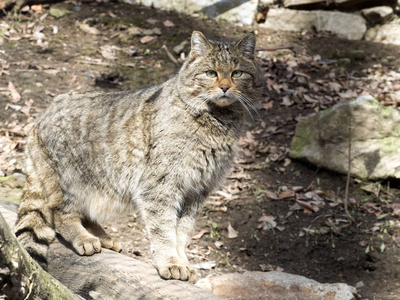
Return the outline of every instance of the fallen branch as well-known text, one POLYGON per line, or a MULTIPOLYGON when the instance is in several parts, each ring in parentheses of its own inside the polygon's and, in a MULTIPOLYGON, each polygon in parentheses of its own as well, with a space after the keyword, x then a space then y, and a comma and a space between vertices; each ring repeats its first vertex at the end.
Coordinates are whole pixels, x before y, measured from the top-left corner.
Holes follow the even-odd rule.
POLYGON ((351 170, 351 164, 352 160, 351 155, 351 149, 352 131, 352 127, 351 118, 350 120, 349 128, 348 147, 348 169, 346 183, 345 193, 345 197, 344 202, 345 212, 347 216, 352 223, 355 223, 355 221, 353 217, 351 215, 348 209, 349 195, 349 189, 351 170))
POLYGON ((63 285, 40 267, 21 246, 12 232, 9 226, 9 220, 15 220, 16 213, 8 208, 0 210, 0 290, 10 299, 59 299, 72 300, 81 299, 79 296, 75 295, 63 285), (3 219, 2 213, 5 214, 3 219), (4 219, 7 218, 8 222, 4 219))
POLYGON ((290 45, 288 46, 284 46, 272 47, 262 48, 258 48, 255 50, 256 52, 267 51, 273 51, 284 50, 288 50, 292 51, 295 56, 300 55, 305 56, 309 56, 309 55, 299 52, 293 48, 295 47, 290 45))
POLYGON ((166 53, 169 59, 174 63, 179 66, 180 65, 179 63, 171 53, 168 49, 166 45, 164 44, 162 47, 162 48, 166 53))
POLYGON ((112 64, 110 63, 105 62, 101 61, 91 60, 81 60, 77 59, 79 60, 75 60, 75 62, 83 64, 99 65, 104 66, 112 66, 112 64))
POLYGON ((0 132, 3 132, 7 134, 8 133, 14 134, 19 136, 24 137, 26 136, 26 133, 22 131, 19 131, 10 129, 0 128, 0 132))
POLYGON ((294 50, 294 46, 280 46, 276 47, 262 48, 258 48, 254 51, 258 52, 265 51, 270 51, 285 50, 285 49, 293 51, 294 50))
MULTIPOLYGON (((48 271, 52 276, 56 278, 72 291, 86 299, 168 299, 215 300, 220 298, 194 285, 187 282, 172 280, 162 280, 153 266, 138 260, 110 250, 102 249, 101 253, 91 256, 79 256, 60 238, 51 244, 48 255, 48 271)), ((3 214, 8 224, 14 224, 16 219, 16 210, 14 205, 14 211, 8 206, 3 205, 7 202, 0 201, 0 213, 3 214)), ((68 299, 63 297, 55 297, 50 299, 68 299)), ((51 298, 35 298, 38 299, 49 299, 51 298)))

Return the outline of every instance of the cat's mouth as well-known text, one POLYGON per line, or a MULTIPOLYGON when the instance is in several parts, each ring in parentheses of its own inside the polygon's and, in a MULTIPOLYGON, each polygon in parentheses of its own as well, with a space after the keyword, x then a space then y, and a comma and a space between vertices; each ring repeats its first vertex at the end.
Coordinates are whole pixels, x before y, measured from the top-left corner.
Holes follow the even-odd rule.
POLYGON ((221 95, 217 95, 219 96, 215 98, 213 102, 217 105, 221 107, 224 107, 230 105, 235 101, 234 97, 230 96, 225 93, 221 95))

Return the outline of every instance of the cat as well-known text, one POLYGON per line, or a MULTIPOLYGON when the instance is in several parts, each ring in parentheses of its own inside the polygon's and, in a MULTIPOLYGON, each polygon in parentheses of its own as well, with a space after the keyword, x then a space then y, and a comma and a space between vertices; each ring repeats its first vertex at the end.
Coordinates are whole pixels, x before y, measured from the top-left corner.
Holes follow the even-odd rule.
POLYGON ((57 97, 33 127, 28 137, 26 149, 27 158, 26 165, 27 181, 19 210, 15 231, 19 241, 42 266, 46 266, 46 253, 57 232, 81 255, 91 255, 101 251, 101 246, 120 252, 121 244, 107 235, 99 223, 134 206, 139 210, 152 245, 152 251, 157 270, 161 278, 196 282, 198 273, 190 266, 185 250, 193 230, 195 219, 204 199, 217 187, 230 167, 237 150, 237 144, 246 115, 250 114, 262 92, 264 79, 255 60, 256 35, 250 32, 237 42, 219 42, 208 40, 200 31, 193 31, 191 38, 191 51, 178 73, 166 82, 134 92, 66 94, 57 97))

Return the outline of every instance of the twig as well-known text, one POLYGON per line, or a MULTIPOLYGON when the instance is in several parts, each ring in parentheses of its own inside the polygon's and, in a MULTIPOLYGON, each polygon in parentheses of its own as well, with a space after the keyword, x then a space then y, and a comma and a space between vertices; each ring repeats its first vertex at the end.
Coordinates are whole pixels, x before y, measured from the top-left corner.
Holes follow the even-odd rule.
POLYGON ((19 136, 23 136, 21 137, 27 136, 25 135, 27 134, 22 131, 20 131, 9 129, 0 128, 0 132, 11 133, 19 136))
POLYGON ((263 48, 259 48, 255 50, 256 52, 267 51, 268 51, 287 50, 291 50, 295 56, 299 55, 306 56, 310 56, 304 53, 299 52, 293 48, 295 47, 291 45, 288 46, 283 46, 273 47, 263 48))
POLYGON ((351 172, 351 160, 352 162, 351 153, 351 149, 352 131, 352 127, 351 118, 350 120, 349 128, 348 147, 348 170, 346 183, 345 196, 344 202, 345 208, 345 212, 347 216, 352 223, 355 223, 355 221, 353 217, 351 215, 348 209, 349 195, 350 174, 351 172))
POLYGON ((100 65, 107 66, 111 66, 111 64, 106 62, 98 61, 81 60, 75 60, 75 62, 85 64, 100 65))
POLYGON ((169 59, 174 63, 179 66, 180 65, 179 63, 171 53, 168 49, 166 45, 164 44, 162 47, 162 48, 166 53, 169 59))
POLYGON ((260 52, 261 51, 274 51, 287 49, 292 51, 294 50, 294 46, 279 46, 277 47, 262 48, 258 48, 254 51, 260 52))
POLYGON ((33 289, 34 281, 32 280, 34 275, 37 274, 37 271, 34 271, 29 278, 30 285, 29 286, 29 291, 27 295, 24 299, 24 300, 29 299, 29 298, 31 294, 33 289))

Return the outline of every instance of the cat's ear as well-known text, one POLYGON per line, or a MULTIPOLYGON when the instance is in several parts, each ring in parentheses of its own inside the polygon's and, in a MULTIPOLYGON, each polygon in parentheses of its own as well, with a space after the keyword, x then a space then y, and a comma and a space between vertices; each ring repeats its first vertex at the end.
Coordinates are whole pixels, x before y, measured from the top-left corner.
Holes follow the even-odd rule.
POLYGON ((190 56, 194 58, 200 56, 205 56, 212 48, 212 46, 205 36, 199 31, 195 31, 192 33, 191 40, 191 52, 190 56))
POLYGON ((255 54, 256 38, 255 34, 252 32, 245 36, 239 41, 236 43, 235 47, 245 56, 250 59, 254 59, 255 54))

